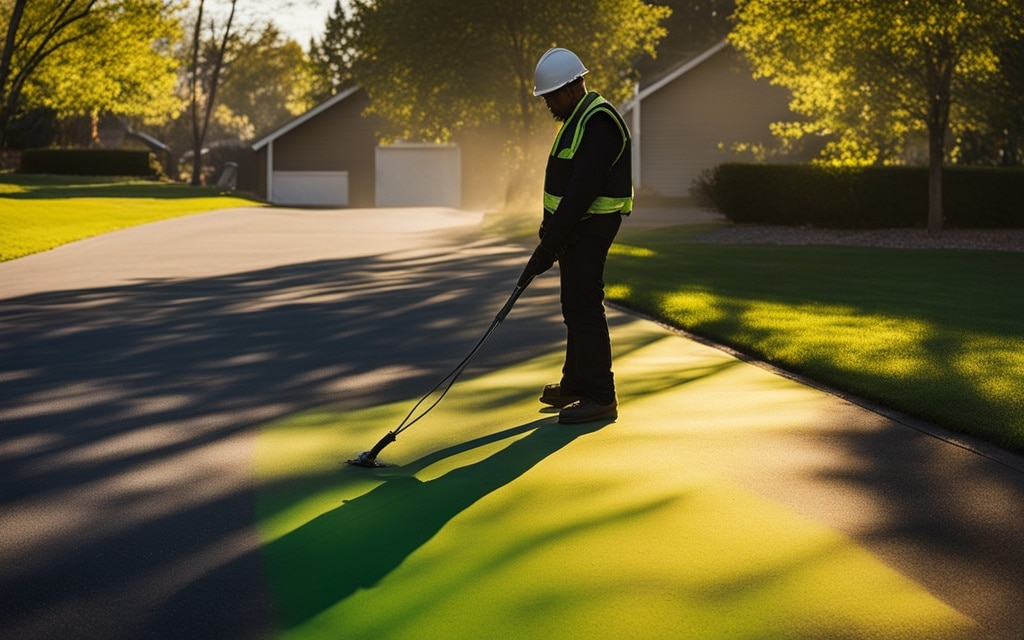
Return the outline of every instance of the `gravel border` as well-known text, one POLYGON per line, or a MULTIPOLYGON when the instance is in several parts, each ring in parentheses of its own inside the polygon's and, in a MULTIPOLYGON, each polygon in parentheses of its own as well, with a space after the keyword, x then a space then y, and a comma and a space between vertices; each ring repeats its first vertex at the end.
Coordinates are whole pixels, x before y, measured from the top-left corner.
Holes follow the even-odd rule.
POLYGON ((850 230, 738 224, 719 227, 692 236, 689 241, 697 243, 718 244, 807 245, 834 245, 910 249, 948 249, 994 251, 1024 252, 1024 229, 993 230, 989 229, 959 229, 930 233, 924 229, 890 229, 850 230))

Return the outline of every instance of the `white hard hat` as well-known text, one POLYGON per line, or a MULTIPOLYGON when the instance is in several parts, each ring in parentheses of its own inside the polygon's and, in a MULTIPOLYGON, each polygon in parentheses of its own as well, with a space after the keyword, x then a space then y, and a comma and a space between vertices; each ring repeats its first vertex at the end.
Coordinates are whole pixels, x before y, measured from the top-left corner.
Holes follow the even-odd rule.
POLYGON ((541 96, 559 89, 571 82, 581 77, 588 72, 579 58, 572 52, 564 48, 553 48, 545 52, 538 62, 535 71, 534 96, 541 96))

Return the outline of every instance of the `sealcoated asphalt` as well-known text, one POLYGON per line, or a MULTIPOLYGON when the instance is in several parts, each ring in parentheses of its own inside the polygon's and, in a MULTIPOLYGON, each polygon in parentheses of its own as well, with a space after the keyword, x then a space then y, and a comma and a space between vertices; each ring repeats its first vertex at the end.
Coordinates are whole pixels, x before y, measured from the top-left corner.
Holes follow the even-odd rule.
MULTIPOLYGON (((477 235, 480 214, 444 209, 318 210, 247 208, 208 213, 131 228, 0 264, 0 638, 263 638, 275 635, 275 616, 255 514, 259 485, 252 460, 260 430, 266 423, 333 401, 366 408, 420 395, 461 358, 506 299, 529 254, 521 246, 477 235)), ((734 378, 702 381, 701 395, 715 406, 713 420, 756 421, 774 413, 787 416, 787 429, 764 429, 743 437, 699 436, 708 461, 718 463, 737 487, 841 535, 972 623, 968 637, 1020 638, 1024 615, 1024 459, 833 392, 614 309, 609 314, 614 337, 656 336, 685 344, 680 352, 719 359, 731 370, 756 370, 760 403, 750 404, 734 378), (794 407, 794 396, 814 410, 794 407)), ((521 365, 540 354, 558 354, 563 338, 557 306, 557 277, 551 272, 537 279, 473 364, 466 377, 521 365)), ((643 381, 622 379, 619 423, 644 427, 643 381)), ((678 406, 679 420, 704 420, 683 389, 666 389, 649 415, 668 420, 656 407, 678 406)), ((557 455, 571 455, 571 441, 557 455)))

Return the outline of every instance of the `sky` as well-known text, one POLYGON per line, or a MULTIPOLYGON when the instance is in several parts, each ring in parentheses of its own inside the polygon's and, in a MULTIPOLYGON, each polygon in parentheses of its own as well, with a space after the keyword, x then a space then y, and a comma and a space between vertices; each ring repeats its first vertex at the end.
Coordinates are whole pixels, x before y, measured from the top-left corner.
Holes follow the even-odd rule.
POLYGON ((307 47, 311 38, 320 38, 323 34, 327 18, 334 6, 336 0, 293 0, 290 8, 279 0, 256 0, 249 3, 265 7, 269 18, 286 34, 298 42, 303 48, 307 47))
MULTIPOLYGON (((305 49, 308 45, 311 38, 320 38, 323 34, 327 18, 334 6, 336 0, 238 0, 236 7, 236 18, 245 23, 263 24, 270 20, 280 28, 283 33, 295 40, 305 49)), ((230 5, 226 0, 206 0, 207 10, 216 15, 226 15, 226 8, 230 5)), ((347 1, 343 0, 342 4, 347 7, 347 1)))

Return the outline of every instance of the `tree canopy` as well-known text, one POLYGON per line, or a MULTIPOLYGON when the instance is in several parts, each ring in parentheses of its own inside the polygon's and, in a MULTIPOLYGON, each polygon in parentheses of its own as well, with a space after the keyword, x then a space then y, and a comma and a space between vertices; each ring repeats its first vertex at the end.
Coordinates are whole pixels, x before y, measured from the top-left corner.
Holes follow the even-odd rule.
POLYGON ((0 147, 10 118, 20 110, 43 106, 64 114, 106 111, 153 120, 169 117, 181 106, 173 94, 175 71, 171 49, 181 30, 173 15, 173 7, 165 0, 7 0, 0 3, 0 20, 5 36, 0 62, 0 147))
POLYGON ((255 134, 266 133, 312 106, 308 100, 310 82, 305 53, 297 42, 285 37, 275 25, 269 23, 252 32, 234 34, 231 46, 232 55, 223 67, 219 102, 235 114, 244 115, 249 121, 255 134))
POLYGON ((783 0, 738 0, 730 41, 749 58, 757 75, 792 90, 792 110, 806 119, 778 125, 777 133, 793 141, 805 136, 824 136, 827 140, 824 156, 829 162, 848 164, 901 164, 922 159, 921 144, 927 144, 929 129, 950 127, 955 134, 977 123, 981 113, 967 108, 973 97, 983 93, 999 72, 998 44, 1022 29, 1024 12, 1017 0, 916 0, 912 2, 869 0, 853 3, 842 0, 807 0, 796 3, 783 0))
POLYGON ((838 164, 907 164, 926 157, 930 167, 929 230, 941 229, 941 168, 947 156, 946 137, 950 131, 958 142, 963 132, 978 124, 981 114, 967 107, 1000 76, 999 46, 1023 36, 1024 8, 1018 0, 863 0, 853 3, 842 0, 738 0, 730 41, 750 59, 756 74, 792 90, 792 110, 806 118, 802 121, 776 124, 776 134, 791 141, 810 135, 825 138, 823 161, 838 164))
POLYGON ((353 45, 357 32, 357 25, 343 7, 340 0, 336 0, 334 6, 327 19, 324 34, 321 38, 310 42, 309 53, 311 72, 310 99, 318 103, 328 99, 354 83, 351 70, 355 56, 353 45))
POLYGON ((90 27, 77 39, 49 55, 27 84, 24 99, 27 107, 42 106, 63 115, 104 112, 127 116, 149 123, 156 123, 176 114, 183 107, 174 90, 178 65, 171 46, 181 37, 181 26, 163 1, 145 0, 120 0, 114 3, 94 7, 90 27))
POLYGON ((657 58, 645 58, 638 61, 637 68, 643 78, 656 76, 712 47, 727 36, 733 25, 729 19, 735 8, 735 0, 648 0, 651 5, 670 7, 672 13, 662 23, 667 32, 657 45, 657 58))
POLYGON ((612 101, 622 101, 630 95, 635 80, 634 65, 642 55, 654 56, 655 45, 666 32, 660 23, 671 13, 667 7, 656 7, 639 0, 511 0, 507 1, 443 0, 427 3, 416 0, 354 0, 353 7, 357 31, 353 44, 357 53, 352 74, 373 100, 371 110, 386 122, 385 138, 424 141, 447 141, 459 130, 486 125, 502 126, 513 137, 527 135, 546 114, 540 101, 532 97, 533 72, 538 57, 551 46, 564 46, 578 53, 590 70, 587 82, 612 101))

